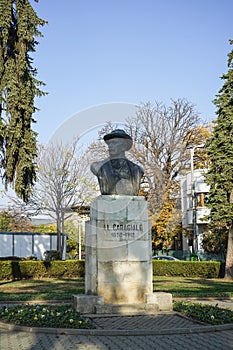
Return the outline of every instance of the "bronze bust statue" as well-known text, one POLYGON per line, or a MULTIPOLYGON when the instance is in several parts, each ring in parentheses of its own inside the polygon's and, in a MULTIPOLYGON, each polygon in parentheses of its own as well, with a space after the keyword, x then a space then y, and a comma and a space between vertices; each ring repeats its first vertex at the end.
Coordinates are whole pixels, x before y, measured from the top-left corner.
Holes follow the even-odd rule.
POLYGON ((100 188, 101 195, 122 195, 137 196, 140 188, 141 179, 144 173, 143 169, 139 166, 126 158, 125 153, 128 150, 132 147, 132 138, 123 130, 119 129, 115 129, 110 133, 104 136, 104 140, 108 146, 109 154, 109 158, 101 161, 92 163, 91 166, 91 170, 93 174, 97 176, 100 188))

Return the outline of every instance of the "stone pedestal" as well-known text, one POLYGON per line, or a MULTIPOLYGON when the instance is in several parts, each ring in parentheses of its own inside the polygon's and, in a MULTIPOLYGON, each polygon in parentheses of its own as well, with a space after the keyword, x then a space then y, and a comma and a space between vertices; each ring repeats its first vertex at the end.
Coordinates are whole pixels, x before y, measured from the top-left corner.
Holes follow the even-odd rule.
POLYGON ((78 295, 74 296, 74 305, 76 310, 85 313, 153 313, 157 311, 172 311, 172 298, 171 294, 165 293, 153 293, 152 272, 152 267, 151 228, 147 210, 147 203, 144 197, 134 196, 103 195, 96 198, 91 206, 90 217, 90 221, 86 223, 85 282, 85 295, 78 295))
POLYGON ((119 196, 106 196, 97 197, 91 207, 90 217, 91 221, 86 223, 86 238, 85 293, 87 294, 103 296, 105 303, 112 304, 123 304, 143 302, 145 293, 152 293, 152 272, 151 249, 151 232, 147 212, 147 203, 143 197, 119 196))

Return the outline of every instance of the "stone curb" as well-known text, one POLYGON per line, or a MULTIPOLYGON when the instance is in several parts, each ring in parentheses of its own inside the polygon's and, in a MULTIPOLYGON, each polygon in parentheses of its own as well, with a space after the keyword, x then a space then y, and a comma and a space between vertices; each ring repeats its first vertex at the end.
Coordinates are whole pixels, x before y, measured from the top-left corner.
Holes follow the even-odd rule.
POLYGON ((233 330, 233 324, 215 325, 203 325, 199 326, 178 328, 170 329, 152 330, 144 329, 128 330, 112 329, 107 330, 99 329, 78 329, 56 328, 33 327, 21 326, 0 322, 0 329, 11 331, 18 331, 32 333, 56 334, 65 335, 78 335, 101 336, 114 336, 118 335, 127 336, 160 335, 186 334, 203 333, 224 331, 229 330, 233 330))

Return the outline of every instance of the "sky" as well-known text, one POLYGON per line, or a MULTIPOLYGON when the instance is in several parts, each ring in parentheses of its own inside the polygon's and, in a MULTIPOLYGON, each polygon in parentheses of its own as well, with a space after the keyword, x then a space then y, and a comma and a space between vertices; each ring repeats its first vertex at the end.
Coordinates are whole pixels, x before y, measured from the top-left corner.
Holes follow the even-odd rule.
MULTIPOLYGON (((37 2, 30 0, 33 7, 39 17, 48 21, 48 25, 42 28, 44 37, 39 39, 39 44, 33 56, 34 60, 33 65, 38 71, 37 78, 45 82, 44 90, 48 92, 46 96, 36 99, 36 106, 41 110, 34 115, 38 123, 33 127, 39 134, 38 138, 41 143, 48 142, 56 130, 62 127, 71 117, 84 110, 97 106, 112 103, 123 103, 137 105, 148 102, 162 102, 168 107, 173 99, 184 98, 194 105, 203 120, 213 120, 216 116, 213 100, 224 82, 219 78, 227 71, 227 55, 232 48, 228 41, 233 38, 233 25, 232 21, 233 7, 233 0, 73 0, 41 0, 37 2)), ((74 130, 85 129, 85 118, 81 116, 75 120, 74 130)), ((93 125, 98 125, 99 119, 92 112, 93 125)), ((111 120, 111 114, 105 120, 111 120)))

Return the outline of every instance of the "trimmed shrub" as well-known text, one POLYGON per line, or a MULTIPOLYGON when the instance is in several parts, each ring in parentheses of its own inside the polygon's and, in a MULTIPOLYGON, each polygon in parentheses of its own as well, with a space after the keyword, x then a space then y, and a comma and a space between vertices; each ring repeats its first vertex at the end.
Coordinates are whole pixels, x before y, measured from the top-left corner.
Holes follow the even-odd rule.
POLYGON ((27 261, 21 261, 18 263, 19 265, 21 276, 21 277, 25 279, 34 278, 40 278, 47 277, 47 268, 44 261, 38 260, 29 260, 27 261))
POLYGON ((49 261, 35 260, 36 261, 31 260, 23 261, 0 261, 0 280, 28 279, 29 278, 57 278, 62 277, 66 278, 77 277, 84 277, 85 273, 85 260, 68 260, 64 261, 58 260, 49 261))
POLYGON ((12 266, 12 262, 10 261, 0 261, 0 280, 12 280, 14 279, 12 266))
POLYGON ((191 277, 212 278, 216 278, 220 277, 220 272, 221 262, 211 261, 175 261, 157 260, 153 260, 153 275, 158 276, 172 276, 191 277))
POLYGON ((75 260, 67 260, 65 261, 55 261, 51 262, 50 266, 47 270, 47 273, 48 277, 74 277, 72 276, 84 277, 85 273, 85 261, 75 260))
MULTIPOLYGON (((60 278, 85 277, 85 260, 77 260, 66 260, 64 261, 60 260, 44 261, 40 260, 6 261, 0 261, 0 280, 28 279, 29 278, 60 278)), ((222 271, 223 267, 221 262, 209 261, 179 261, 153 260, 153 275, 158 276, 174 276, 189 277, 212 278, 217 278, 222 277, 222 271)))

